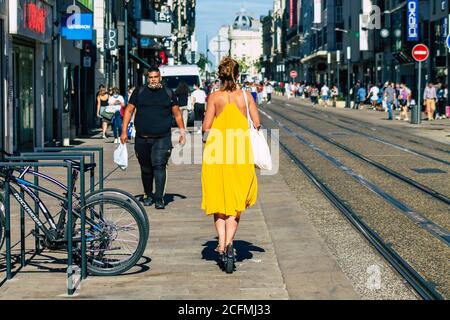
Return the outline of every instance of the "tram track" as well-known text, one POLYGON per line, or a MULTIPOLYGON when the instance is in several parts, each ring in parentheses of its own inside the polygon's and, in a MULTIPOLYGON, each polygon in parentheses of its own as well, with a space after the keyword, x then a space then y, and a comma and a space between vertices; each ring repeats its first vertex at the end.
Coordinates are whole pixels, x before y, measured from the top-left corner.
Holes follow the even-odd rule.
POLYGON ((318 137, 324 141, 337 147, 343 150, 361 160, 404 182, 413 187, 450 206, 450 198, 400 173, 395 171, 380 163, 375 161, 348 147, 338 142, 332 140, 328 138, 324 135, 314 130, 303 125, 299 122, 295 120, 289 118, 279 112, 272 109, 265 109, 281 118, 310 133, 318 137))
MULTIPOLYGON (((411 149, 406 147, 379 137, 375 137, 365 132, 360 131, 353 128, 349 128, 348 126, 341 125, 329 120, 325 120, 324 117, 325 113, 313 109, 312 112, 307 113, 307 112, 300 110, 291 108, 292 105, 288 103, 285 103, 287 110, 306 116, 313 118, 317 120, 325 122, 337 127, 359 135, 365 136, 367 138, 371 140, 382 144, 387 145, 401 151, 416 155, 442 164, 450 167, 450 161, 433 156, 425 153, 421 151, 411 149), (310 113, 314 113, 321 116, 316 116, 310 113)), ((341 119, 338 117, 334 117, 339 121, 350 124, 354 126, 358 126, 356 124, 345 119, 341 119)), ((434 149, 443 153, 450 153, 450 151, 440 148, 434 149)), ((430 148, 420 143, 415 143, 423 147, 430 148)), ((368 127, 365 129, 375 131, 368 127)))
POLYGON ((358 232, 364 236, 371 245, 373 245, 380 254, 406 281, 421 298, 425 300, 441 300, 445 298, 437 291, 435 287, 426 280, 416 271, 412 268, 410 264, 405 260, 388 244, 384 242, 382 238, 359 217, 348 204, 335 193, 305 164, 297 157, 285 143, 279 141, 281 148, 293 162, 312 182, 325 196, 343 215, 355 228, 358 232))
MULTIPOLYGON (((442 253, 437 254, 440 261, 436 262, 430 257, 433 266, 436 270, 430 273, 423 272, 425 263, 420 263, 413 257, 420 252, 405 252, 405 242, 408 243, 407 238, 414 238, 414 230, 406 230, 408 235, 397 246, 396 241, 392 242, 396 236, 386 238, 386 230, 380 229, 378 225, 373 226, 373 219, 366 220, 371 213, 367 212, 361 216, 360 207, 353 205, 348 200, 347 196, 342 197, 342 193, 338 189, 337 194, 334 185, 329 181, 334 181, 332 177, 323 180, 317 172, 317 167, 308 165, 308 161, 313 163, 317 160, 310 159, 306 162, 302 158, 308 159, 309 152, 305 154, 296 147, 292 150, 294 138, 328 160, 332 160, 330 155, 320 151, 318 147, 299 136, 292 130, 275 118, 281 118, 288 120, 296 127, 303 129, 297 122, 282 116, 279 112, 275 112, 271 109, 261 109, 263 114, 279 128, 286 132, 289 137, 286 142, 280 137, 280 146, 299 169, 307 175, 314 184, 351 223, 377 250, 386 260, 411 286, 423 299, 443 299, 443 295, 435 287, 443 288, 448 285, 442 283, 442 277, 434 277, 433 272, 442 274, 442 269, 445 265, 442 253), (274 117, 263 111, 268 110, 274 117), (300 152, 301 156, 295 154, 300 152), (402 255, 406 253, 406 258, 402 255)), ((377 162, 372 160, 357 152, 348 152, 351 148, 342 149, 339 144, 330 143, 335 147, 348 153, 354 157, 377 168, 390 175, 439 201, 445 205, 449 205, 449 198, 431 189, 380 164, 376 166, 377 162)), ((376 193, 406 215, 415 211, 387 197, 383 190, 377 188, 366 181, 360 180, 361 185, 376 193)), ((444 235, 433 234, 433 230, 426 230, 435 238, 440 237, 441 243, 449 247, 449 230, 439 229, 444 231, 444 235)), ((357 180, 361 177, 338 161, 333 165, 357 180)), ((415 249, 419 250, 429 244, 426 240, 418 240, 417 244, 411 245, 415 249)), ((312 129, 304 131, 328 143, 324 135, 318 137, 312 129)), ((432 221, 427 221, 421 225, 420 221, 415 221, 417 226, 423 227, 432 221)), ((416 237, 421 237, 422 233, 418 232, 416 237)), ((402 224, 400 219, 398 223, 402 224)))

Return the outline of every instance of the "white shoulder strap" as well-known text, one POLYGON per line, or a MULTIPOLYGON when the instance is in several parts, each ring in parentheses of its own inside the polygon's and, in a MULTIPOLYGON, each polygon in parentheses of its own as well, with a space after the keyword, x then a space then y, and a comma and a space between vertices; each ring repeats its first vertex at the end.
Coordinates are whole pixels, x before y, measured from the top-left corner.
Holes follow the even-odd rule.
POLYGON ((250 113, 248 100, 247 95, 244 89, 243 91, 242 89, 246 105, 247 115, 249 126, 251 129, 253 126, 253 121, 252 121, 250 113))

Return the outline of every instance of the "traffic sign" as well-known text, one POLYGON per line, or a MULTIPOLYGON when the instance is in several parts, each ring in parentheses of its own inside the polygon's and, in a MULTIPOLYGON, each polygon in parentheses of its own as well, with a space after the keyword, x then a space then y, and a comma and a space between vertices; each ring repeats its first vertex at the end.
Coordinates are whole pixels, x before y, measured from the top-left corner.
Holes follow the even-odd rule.
POLYGON ((450 51, 450 35, 448 35, 446 41, 447 46, 450 51))
POLYGON ((419 44, 415 46, 412 51, 412 55, 415 60, 419 62, 422 62, 428 59, 430 53, 428 48, 426 45, 422 44, 419 44))
POLYGON ((292 78, 297 78, 298 74, 298 72, 294 70, 290 72, 291 79, 292 78))

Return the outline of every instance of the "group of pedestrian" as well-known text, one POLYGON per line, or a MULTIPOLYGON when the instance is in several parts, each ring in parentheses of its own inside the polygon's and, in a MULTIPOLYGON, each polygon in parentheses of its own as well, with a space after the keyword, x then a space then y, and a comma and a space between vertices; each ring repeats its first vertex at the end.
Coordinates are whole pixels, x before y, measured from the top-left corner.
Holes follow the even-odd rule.
MULTIPOLYGON (((357 109, 363 109, 365 104, 369 105, 370 110, 386 112, 389 120, 394 120, 394 116, 394 111, 400 111, 400 115, 395 118, 402 121, 409 121, 409 110, 414 103, 412 91, 405 83, 394 83, 389 81, 382 85, 381 83, 377 84, 369 83, 367 90, 365 85, 358 81, 350 91, 353 104, 352 108, 357 109)), ((429 121, 442 119, 446 119, 446 104, 448 97, 448 86, 440 83, 436 84, 430 82, 424 90, 423 101, 423 110, 426 114, 429 121)))
MULTIPOLYGON (((97 118, 101 119, 102 136, 103 140, 107 138, 107 133, 109 125, 111 125, 114 137, 114 143, 117 144, 119 143, 119 139, 122 128, 123 117, 126 106, 126 102, 123 95, 120 94, 120 88, 114 87, 109 90, 104 85, 100 85, 99 90, 97 94, 97 118)), ((128 90, 128 97, 130 97, 134 90, 134 87, 130 87, 128 90)))
POLYGON ((430 81, 425 89, 423 98, 424 100, 423 104, 425 108, 425 112, 429 121, 445 119, 447 118, 446 109, 448 98, 448 86, 445 84, 439 83, 436 85, 431 82, 430 81))

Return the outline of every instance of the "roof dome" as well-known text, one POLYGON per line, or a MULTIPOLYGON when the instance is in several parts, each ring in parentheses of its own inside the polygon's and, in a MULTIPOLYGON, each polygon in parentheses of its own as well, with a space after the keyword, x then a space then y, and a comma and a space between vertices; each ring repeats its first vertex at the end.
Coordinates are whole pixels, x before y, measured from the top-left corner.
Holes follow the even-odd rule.
POLYGON ((234 29, 251 29, 253 26, 253 17, 250 16, 246 14, 246 10, 243 8, 241 8, 241 11, 240 11, 235 19, 233 26, 234 29))

